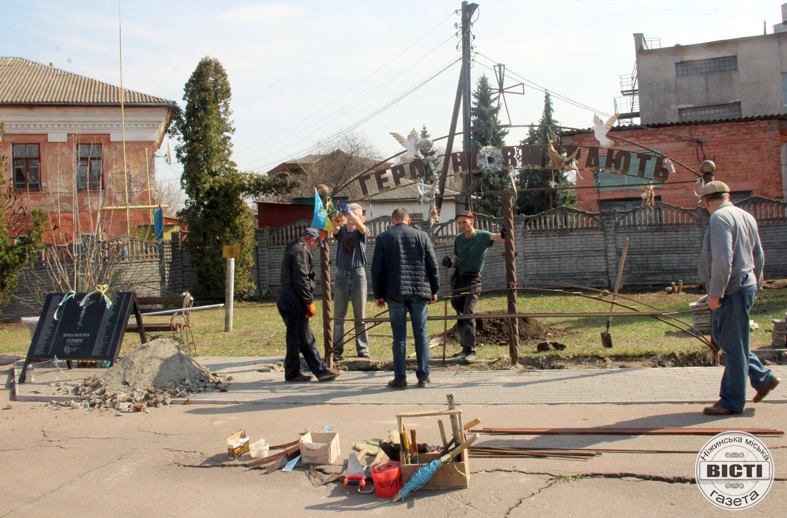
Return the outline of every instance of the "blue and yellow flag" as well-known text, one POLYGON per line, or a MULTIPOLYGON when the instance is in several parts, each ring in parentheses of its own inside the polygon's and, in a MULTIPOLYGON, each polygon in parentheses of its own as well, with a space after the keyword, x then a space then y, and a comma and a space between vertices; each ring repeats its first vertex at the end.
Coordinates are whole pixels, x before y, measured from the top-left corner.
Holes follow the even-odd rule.
POLYGON ((314 211, 311 226, 318 229, 328 232, 333 232, 334 228, 333 222, 329 216, 327 211, 316 189, 315 188, 314 207, 314 211))

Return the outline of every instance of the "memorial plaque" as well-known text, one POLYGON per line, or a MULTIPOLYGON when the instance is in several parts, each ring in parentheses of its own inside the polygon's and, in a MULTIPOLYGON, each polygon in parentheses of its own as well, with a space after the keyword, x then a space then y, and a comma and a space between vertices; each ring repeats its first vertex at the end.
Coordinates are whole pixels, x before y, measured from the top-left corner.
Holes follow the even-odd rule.
MULTIPOLYGON (((59 293, 48 293, 26 358, 25 367, 32 361, 58 358, 64 360, 90 360, 114 363, 117 358, 129 316, 135 305, 133 292, 118 292, 109 294, 112 304, 108 308, 102 295, 93 291, 85 300, 86 293, 78 293, 62 302, 66 295, 59 293)), ((24 378, 20 375, 20 382, 24 382, 24 378)))

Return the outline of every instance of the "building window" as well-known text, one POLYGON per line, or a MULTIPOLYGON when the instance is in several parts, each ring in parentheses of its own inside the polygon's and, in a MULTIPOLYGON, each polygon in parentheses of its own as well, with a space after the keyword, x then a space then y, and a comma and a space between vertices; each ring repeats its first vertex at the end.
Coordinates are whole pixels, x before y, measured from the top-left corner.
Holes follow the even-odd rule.
POLYGON ((39 144, 12 144, 13 164, 13 174, 14 188, 18 190, 40 190, 40 151, 39 144))
POLYGON ((733 102, 724 104, 710 105, 688 108, 683 108, 678 110, 679 114, 679 121, 684 122, 710 120, 737 118, 741 118, 741 106, 740 102, 733 102))
POLYGON ((77 186, 78 190, 99 190, 102 186, 102 144, 78 144, 78 159, 77 186))
POLYGON ((701 75, 738 70, 737 61, 737 56, 726 56, 724 57, 694 60, 679 62, 675 64, 676 76, 681 77, 692 75, 701 75))

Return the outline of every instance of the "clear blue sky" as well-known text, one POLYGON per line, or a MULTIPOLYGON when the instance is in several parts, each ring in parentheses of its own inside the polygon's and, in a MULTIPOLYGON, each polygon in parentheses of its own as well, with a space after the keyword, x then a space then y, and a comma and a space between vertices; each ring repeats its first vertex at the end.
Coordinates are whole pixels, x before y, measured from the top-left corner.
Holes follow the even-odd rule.
MULTIPOLYGON (((221 59, 228 72, 233 90, 235 160, 242 169, 259 170, 299 154, 369 116, 460 56, 455 35, 460 1, 285 1, 279 2, 179 0, 121 0, 125 87, 182 102, 183 86, 201 57, 208 55, 221 59)), ((768 32, 781 20, 780 2, 767 0, 646 0, 638 1, 569 0, 535 1, 513 0, 477 0, 480 7, 474 29, 476 50, 494 61, 505 63, 510 71, 602 112, 613 112, 613 98, 619 95, 619 76, 631 72, 634 63, 633 32, 661 39, 662 47, 762 34, 765 20, 768 32)), ((118 1, 3 0, 0 21, 0 54, 24 57, 118 85, 118 1)), ((404 133, 425 123, 435 137, 447 133, 459 70, 457 64, 428 84, 353 130, 386 157, 400 150, 388 131, 404 133)), ((525 97, 508 97, 514 124, 525 124, 539 120, 544 94, 528 87, 525 97)), ((555 117, 566 126, 590 127, 593 112, 556 99, 555 117)), ((491 76, 487 59, 478 55, 473 70, 474 81, 483 73, 491 76)), ((177 176, 177 169, 159 164, 159 174, 177 176)))

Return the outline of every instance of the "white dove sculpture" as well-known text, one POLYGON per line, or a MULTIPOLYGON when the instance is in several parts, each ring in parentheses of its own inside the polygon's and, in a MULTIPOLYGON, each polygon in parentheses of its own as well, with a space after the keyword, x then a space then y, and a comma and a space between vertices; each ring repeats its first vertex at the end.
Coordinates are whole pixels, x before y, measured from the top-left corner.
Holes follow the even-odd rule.
POLYGON ((389 132, 406 150, 404 154, 398 157, 398 162, 403 163, 410 162, 414 160, 423 158, 418 149, 418 145, 420 138, 413 128, 406 139, 398 133, 394 132, 389 132))
POLYGON ((608 132, 612 127, 618 118, 618 114, 614 114, 605 122, 596 114, 594 114, 593 123, 593 131, 596 139, 602 147, 607 148, 611 146, 614 142, 606 136, 608 132))

